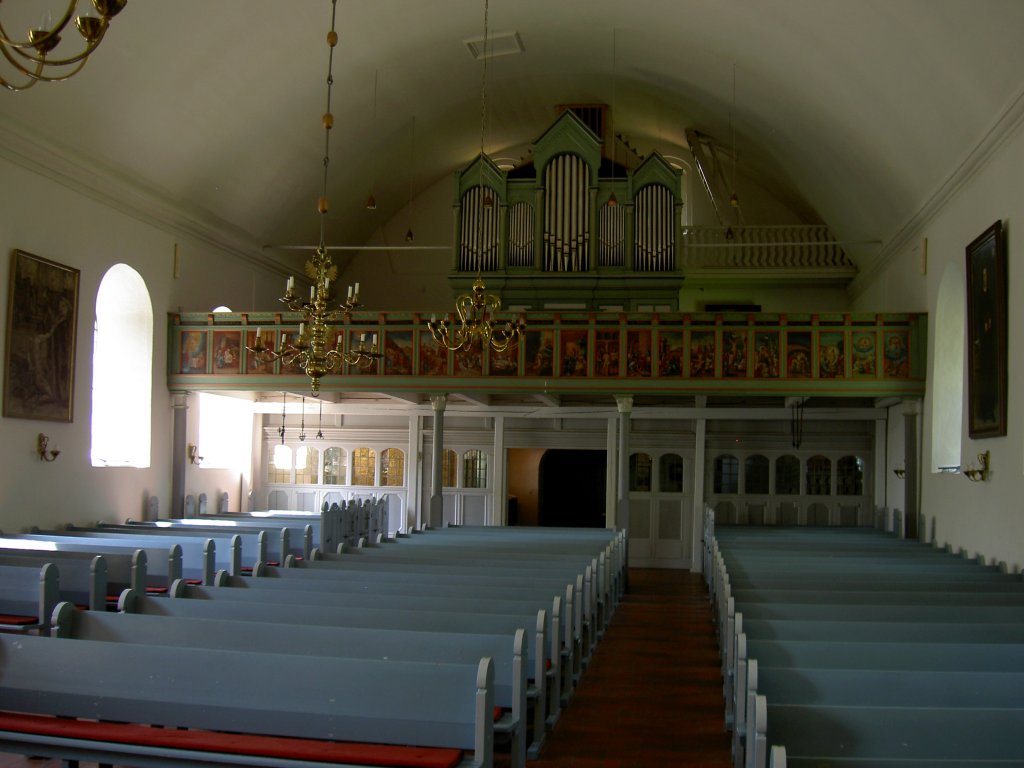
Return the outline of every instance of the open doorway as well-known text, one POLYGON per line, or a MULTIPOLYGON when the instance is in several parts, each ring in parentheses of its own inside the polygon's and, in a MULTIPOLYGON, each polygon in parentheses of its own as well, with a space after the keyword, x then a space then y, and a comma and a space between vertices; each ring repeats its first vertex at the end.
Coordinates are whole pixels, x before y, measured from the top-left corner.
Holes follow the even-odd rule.
POLYGON ((573 527, 605 527, 606 481, 606 450, 532 449, 508 449, 508 461, 509 525, 527 525, 573 527))

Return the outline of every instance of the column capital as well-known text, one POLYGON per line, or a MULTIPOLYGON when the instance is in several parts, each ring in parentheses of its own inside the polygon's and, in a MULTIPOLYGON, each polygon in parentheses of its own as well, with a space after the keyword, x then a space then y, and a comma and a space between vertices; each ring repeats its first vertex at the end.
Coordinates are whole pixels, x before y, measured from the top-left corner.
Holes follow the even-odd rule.
POLYGON ((633 403, 633 396, 623 395, 616 395, 615 398, 618 411, 621 414, 627 415, 631 414, 633 403))
POLYGON ((186 391, 180 391, 171 393, 171 405, 172 409, 188 409, 188 398, 190 393, 186 391))
POLYGON ((447 396, 445 393, 440 395, 431 395, 430 399, 432 407, 435 412, 442 412, 446 409, 447 396))

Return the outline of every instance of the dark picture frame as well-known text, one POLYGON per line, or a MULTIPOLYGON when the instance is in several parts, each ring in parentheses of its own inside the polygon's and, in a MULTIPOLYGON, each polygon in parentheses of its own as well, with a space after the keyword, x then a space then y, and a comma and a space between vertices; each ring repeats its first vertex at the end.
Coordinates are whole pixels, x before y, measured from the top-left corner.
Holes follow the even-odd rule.
POLYGON ((5 356, 3 406, 3 417, 65 422, 73 422, 75 363, 80 270, 16 249, 12 254, 10 273, 5 356))
POLYGON ((1005 233, 1001 221, 996 221, 966 247, 968 363, 968 432, 972 439, 1006 436, 1007 430, 1007 294, 1005 233))

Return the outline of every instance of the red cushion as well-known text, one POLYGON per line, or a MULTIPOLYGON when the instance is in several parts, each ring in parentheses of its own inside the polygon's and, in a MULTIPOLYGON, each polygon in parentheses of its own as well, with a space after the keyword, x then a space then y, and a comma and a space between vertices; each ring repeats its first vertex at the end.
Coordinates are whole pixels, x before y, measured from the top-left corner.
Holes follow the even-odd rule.
POLYGON ((163 586, 146 586, 146 594, 164 594, 168 592, 168 588, 163 586))
POLYGON ((8 614, 0 614, 0 624, 23 626, 31 625, 39 623, 39 618, 36 616, 32 616, 8 614))
POLYGON ((0 712, 0 730, 64 738, 82 739, 156 747, 258 756, 272 758, 343 763, 349 762, 377 766, 427 768, 454 768, 462 759, 462 751, 457 749, 414 747, 314 740, 244 734, 231 734, 197 730, 183 730, 156 728, 134 724, 121 724, 59 718, 22 713, 0 712))

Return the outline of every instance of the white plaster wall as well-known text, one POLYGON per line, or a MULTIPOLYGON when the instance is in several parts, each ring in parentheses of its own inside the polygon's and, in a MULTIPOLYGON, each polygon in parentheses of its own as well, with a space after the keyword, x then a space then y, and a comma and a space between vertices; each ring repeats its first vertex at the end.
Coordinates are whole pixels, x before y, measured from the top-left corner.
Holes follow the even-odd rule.
POLYGON ((1008 232, 1008 436, 974 441, 967 436, 967 410, 965 406, 960 457, 963 465, 977 464, 977 453, 990 450, 992 472, 989 482, 973 484, 960 475, 931 473, 928 459, 931 455, 932 392, 926 393, 923 416, 921 509, 929 531, 934 517, 937 542, 982 555, 988 560, 1004 561, 1016 571, 1024 564, 1024 458, 1024 398, 1021 394, 1024 378, 1024 306, 1019 299, 1024 293, 1024 252, 1014 233, 1024 220, 1024 130, 1018 125, 986 162, 974 172, 921 228, 914 246, 907 249, 886 267, 872 275, 872 280, 854 302, 855 311, 889 311, 926 310, 929 314, 929 372, 934 360, 935 311, 940 283, 948 263, 963 264, 966 245, 995 221, 1001 218, 1008 232), (919 242, 927 237, 927 275, 920 275, 919 242))
MULTIPOLYGON (((8 275, 12 250, 19 249, 81 270, 73 423, 59 423, 9 418, 0 419, 0 528, 13 533, 33 524, 46 529, 60 524, 141 516, 147 496, 157 496, 165 513, 170 499, 172 418, 166 375, 168 311, 210 309, 221 303, 237 309, 268 305, 280 291, 281 277, 224 254, 203 243, 127 215, 24 168, 0 158, 0 256, 3 260, 2 274, 8 275), (150 290, 154 319, 151 467, 147 469, 91 467, 90 462, 92 339, 95 297, 104 271, 120 261, 138 270, 150 290), (40 462, 34 448, 39 431, 50 436, 50 447, 61 450, 61 456, 53 463, 40 462), (173 277, 174 247, 179 242, 180 279, 173 277)), ((7 324, 8 286, 0 288, 0 315, 7 324)))

